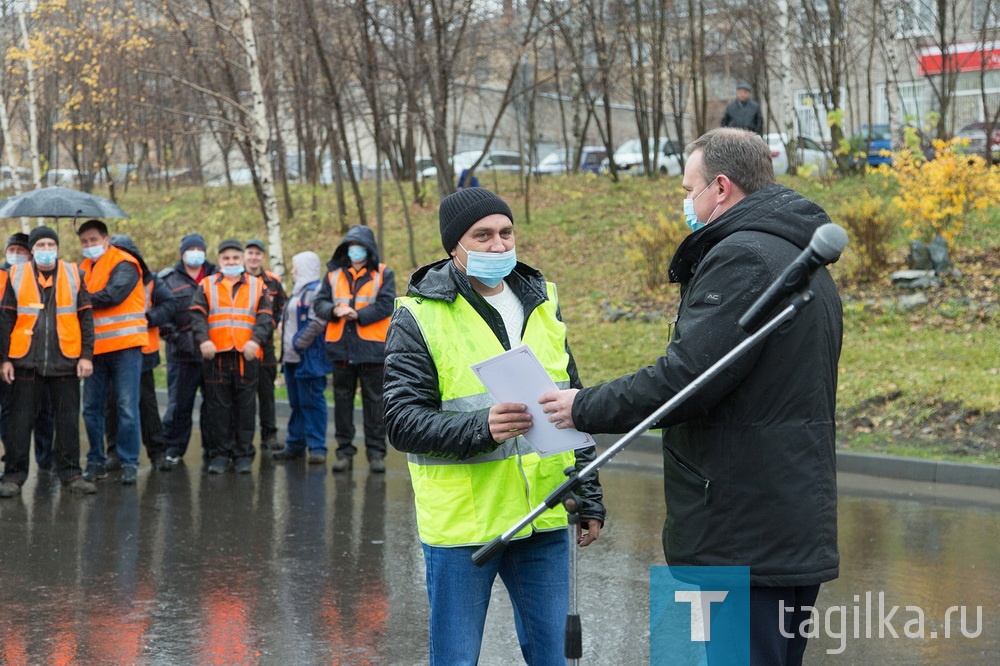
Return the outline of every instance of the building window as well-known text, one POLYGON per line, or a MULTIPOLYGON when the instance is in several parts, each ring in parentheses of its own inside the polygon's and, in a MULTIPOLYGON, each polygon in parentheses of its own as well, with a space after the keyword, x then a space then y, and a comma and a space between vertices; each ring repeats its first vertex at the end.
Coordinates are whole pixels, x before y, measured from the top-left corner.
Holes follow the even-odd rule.
POLYGON ((899 0, 899 5, 897 10, 898 32, 897 37, 911 37, 934 34, 937 20, 937 4, 935 0, 899 0))
POLYGON ((971 28, 975 30, 1000 28, 1000 0, 973 0, 971 15, 971 28))

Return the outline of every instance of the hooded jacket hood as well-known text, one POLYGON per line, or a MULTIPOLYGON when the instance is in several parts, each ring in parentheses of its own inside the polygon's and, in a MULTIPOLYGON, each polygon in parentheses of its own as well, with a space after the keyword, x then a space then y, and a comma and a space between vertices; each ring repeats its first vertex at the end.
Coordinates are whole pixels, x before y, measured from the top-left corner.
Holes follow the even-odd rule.
POLYGON ((780 185, 772 185, 748 196, 707 226, 689 236, 679 245, 669 268, 669 281, 685 283, 690 280, 702 258, 720 241, 738 232, 747 231, 763 232, 787 240, 802 251, 808 246, 816 229, 830 221, 829 216, 820 206, 788 188, 780 185))
POLYGON ((296 273, 292 290, 292 296, 295 297, 299 296, 306 285, 320 280, 322 276, 322 270, 321 261, 318 255, 311 251, 307 251, 294 255, 292 263, 296 273))
POLYGON ((357 243, 365 247, 368 252, 368 266, 373 269, 379 265, 379 255, 373 232, 369 227, 362 225, 356 225, 350 228, 342 241, 335 250, 328 265, 328 269, 345 268, 352 263, 347 254, 347 246, 352 243, 357 243))
POLYGON ((141 277, 143 283, 147 283, 153 276, 153 272, 149 269, 142 256, 138 248, 130 236, 122 234, 111 235, 109 242, 113 246, 132 255, 140 264, 142 274, 141 277))

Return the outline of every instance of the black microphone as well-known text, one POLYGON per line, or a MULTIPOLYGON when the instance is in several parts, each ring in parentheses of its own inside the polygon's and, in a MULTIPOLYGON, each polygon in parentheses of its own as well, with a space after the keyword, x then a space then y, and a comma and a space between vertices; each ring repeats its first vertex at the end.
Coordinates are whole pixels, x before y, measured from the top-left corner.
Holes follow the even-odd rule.
POLYGON ((815 271, 820 267, 838 260, 848 241, 848 236, 843 228, 833 223, 828 223, 819 227, 815 232, 808 246, 785 270, 779 277, 739 320, 738 325, 748 333, 756 330, 775 309, 790 296, 805 289, 815 271))

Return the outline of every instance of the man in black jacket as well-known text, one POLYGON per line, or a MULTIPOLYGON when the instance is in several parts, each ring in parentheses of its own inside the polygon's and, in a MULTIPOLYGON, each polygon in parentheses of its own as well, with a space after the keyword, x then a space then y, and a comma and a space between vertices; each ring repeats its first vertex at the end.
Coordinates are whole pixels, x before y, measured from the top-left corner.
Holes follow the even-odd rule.
MULTIPOLYGON (((838 577, 835 402, 842 333, 842 308, 835 284, 824 267, 811 280, 815 301, 657 424, 663 428, 664 480, 667 514, 663 536, 666 559, 670 566, 750 566, 751 664, 800 664, 807 638, 797 633, 805 616, 799 609, 814 604, 820 584, 838 577), (779 613, 780 604, 796 611, 779 613)), ((747 309, 808 244, 815 230, 830 219, 818 205, 775 183, 768 148, 760 137, 741 130, 717 129, 691 143, 683 181, 693 232, 678 248, 668 271, 671 281, 680 283, 681 297, 674 333, 663 356, 635 373, 589 389, 552 392, 542 397, 551 422, 589 432, 628 432, 748 336, 736 324, 747 309)))
POLYGON ((59 238, 54 229, 43 226, 32 229, 29 242, 35 259, 11 269, 11 281, 4 293, 0 315, 0 373, 3 381, 13 385, 10 408, 11 418, 3 478, 0 484, 0 498, 17 496, 28 475, 30 440, 39 407, 46 391, 53 404, 55 416, 56 470, 63 485, 71 492, 94 494, 97 487, 82 477, 80 465, 79 421, 80 417, 80 379, 92 375, 95 338, 92 309, 83 274, 75 264, 58 259, 59 238))
POLYGON ((749 84, 741 83, 737 85, 737 98, 727 106, 721 121, 722 127, 729 127, 745 129, 758 134, 762 134, 763 120, 759 104, 750 97, 751 93, 749 84))
POLYGON ((527 664, 564 664, 563 636, 568 596, 568 557, 570 544, 586 546, 598 538, 605 518, 601 489, 596 473, 581 484, 578 533, 567 533, 567 517, 561 507, 544 513, 515 537, 504 551, 479 568, 471 562, 471 553, 522 518, 562 481, 567 465, 580 469, 595 457, 594 447, 540 458, 522 437, 531 427, 531 415, 524 404, 494 404, 469 365, 524 344, 533 350, 551 378, 565 386, 581 386, 560 315, 555 287, 538 271, 516 260, 513 215, 508 205, 489 190, 468 187, 443 199, 440 206, 441 241, 448 258, 417 270, 393 317, 386 343, 385 390, 386 423, 393 447, 407 454, 416 507, 416 522, 424 554, 430 610, 430 664, 477 663, 493 583, 498 574, 506 585, 518 617, 517 632, 527 664))
MULTIPOLYGON (((180 246, 180 259, 174 266, 161 270, 158 276, 173 294, 177 304, 177 311, 173 320, 161 326, 161 335, 167 341, 166 350, 168 401, 164 416, 161 438, 165 454, 162 467, 176 465, 183 458, 188 447, 192 428, 192 414, 197 393, 200 389, 204 398, 201 354, 194 341, 189 307, 194 293, 202 279, 217 272, 217 267, 206 260, 206 242, 200 234, 193 233, 183 236, 180 246)), ((204 444, 205 422, 202 418, 201 423, 202 440, 204 444)))

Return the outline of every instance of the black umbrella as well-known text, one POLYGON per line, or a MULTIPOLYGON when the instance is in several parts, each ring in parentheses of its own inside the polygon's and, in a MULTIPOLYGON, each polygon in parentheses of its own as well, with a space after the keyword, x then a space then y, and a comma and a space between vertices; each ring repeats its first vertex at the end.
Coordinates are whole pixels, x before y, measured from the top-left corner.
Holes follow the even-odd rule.
POLYGON ((10 197, 0 202, 0 218, 34 217, 77 218, 81 217, 98 218, 130 218, 117 204, 109 199, 64 187, 44 187, 10 197))

